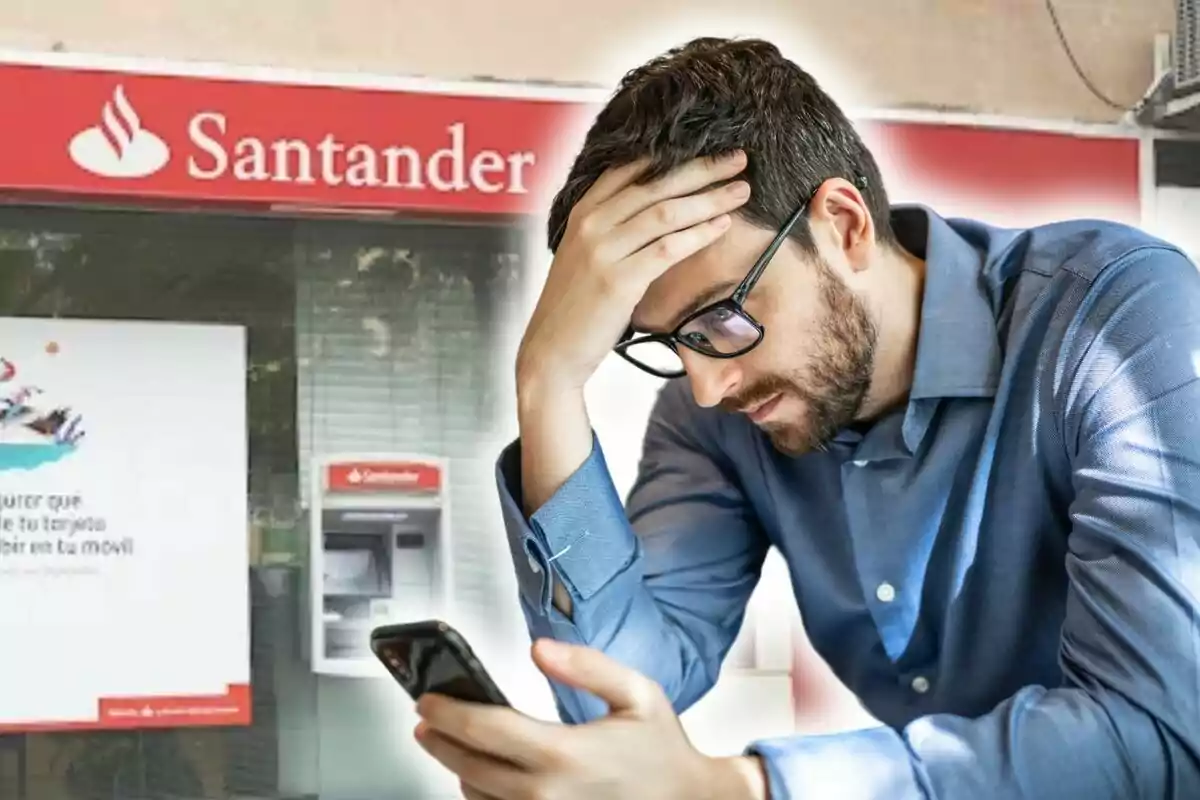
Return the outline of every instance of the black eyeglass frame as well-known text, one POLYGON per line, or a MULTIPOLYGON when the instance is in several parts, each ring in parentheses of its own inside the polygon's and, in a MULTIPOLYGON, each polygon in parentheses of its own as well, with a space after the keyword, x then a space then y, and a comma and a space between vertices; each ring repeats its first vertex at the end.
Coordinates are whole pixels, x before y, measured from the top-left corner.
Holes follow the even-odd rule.
MULTIPOLYGON (((765 336, 765 327, 745 309, 743 303, 797 223, 806 215, 817 189, 786 220, 776 235, 729 297, 708 304, 689 314, 669 333, 653 333, 636 336, 632 324, 628 327, 614 348, 616 353, 639 369, 661 378, 676 378, 686 374, 686 370, 668 371, 658 370, 637 360, 625 352, 630 347, 651 342, 658 342, 678 352, 676 344, 681 344, 691 350, 711 358, 727 359, 739 357, 749 352, 759 345, 765 336), (742 318, 754 328, 758 335, 753 342, 733 352, 721 353, 704 349, 687 341, 679 332, 693 320, 722 308, 728 309, 742 318)), ((859 188, 866 189, 866 179, 860 178, 854 181, 859 188)))

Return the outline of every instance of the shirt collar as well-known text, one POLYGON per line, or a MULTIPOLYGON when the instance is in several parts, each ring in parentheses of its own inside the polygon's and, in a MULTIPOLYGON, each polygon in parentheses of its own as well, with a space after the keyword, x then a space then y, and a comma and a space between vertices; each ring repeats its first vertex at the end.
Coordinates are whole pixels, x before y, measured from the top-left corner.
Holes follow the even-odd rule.
POLYGON ((846 427, 834 439, 835 445, 846 449, 852 459, 864 461, 913 456, 921 446, 940 401, 949 398, 994 398, 998 386, 1002 360, 995 312, 984 274, 992 244, 988 228, 972 224, 970 240, 951 223, 927 207, 913 204, 892 206, 891 222, 902 247, 926 262, 914 374, 907 405, 877 421, 865 432, 846 427))
POLYGON ((892 208, 892 223, 902 246, 927 262, 914 374, 909 401, 962 397, 995 397, 1002 364, 995 314, 984 277, 984 264, 987 254, 965 238, 944 219, 928 208, 918 205, 900 205, 892 208))

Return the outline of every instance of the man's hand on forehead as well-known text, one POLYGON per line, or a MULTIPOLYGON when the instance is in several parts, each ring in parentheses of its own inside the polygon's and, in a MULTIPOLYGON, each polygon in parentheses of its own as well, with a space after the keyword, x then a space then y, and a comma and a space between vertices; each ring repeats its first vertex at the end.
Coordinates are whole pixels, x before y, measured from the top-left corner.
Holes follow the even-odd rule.
POLYGON ((641 180, 649 164, 639 160, 605 171, 572 209, 545 286, 522 345, 518 371, 537 374, 542 381, 549 370, 555 370, 554 384, 581 388, 628 326, 634 309, 652 282, 670 268, 714 242, 729 229, 731 213, 748 201, 751 187, 740 176, 747 164, 745 152, 738 151, 720 156, 696 158, 650 181, 641 180))
POLYGON ((749 185, 740 177, 748 161, 741 150, 718 156, 697 158, 676 167, 650 181, 641 179, 650 164, 644 159, 606 170, 577 203, 570 218, 577 224, 587 221, 613 229, 638 219, 640 214, 654 208, 656 225, 648 226, 648 231, 660 236, 714 219, 735 209, 742 202, 729 203, 731 184, 736 184, 748 194, 749 185))

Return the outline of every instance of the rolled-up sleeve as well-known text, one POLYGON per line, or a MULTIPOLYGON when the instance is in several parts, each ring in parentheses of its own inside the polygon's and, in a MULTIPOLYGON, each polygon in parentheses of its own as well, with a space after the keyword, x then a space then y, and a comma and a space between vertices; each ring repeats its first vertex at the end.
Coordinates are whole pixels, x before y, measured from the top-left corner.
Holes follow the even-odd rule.
POLYGON ((773 800, 936 798, 1053 798, 1065 800, 1121 800, 1132 798, 1183 800, 1200 797, 1200 272, 1180 254, 1165 248, 1148 248, 1100 274, 1075 313, 1057 370, 1045 371, 1055 383, 1055 422, 1070 469, 1074 495, 1066 561, 1069 589, 1060 650, 1063 681, 1058 687, 1028 686, 978 719, 942 714, 917 719, 899 731, 884 727, 818 737, 791 737, 757 742, 747 750, 764 758, 773 800))
MULTIPOLYGON (((724 657, 738 633, 750 594, 756 586, 768 545, 727 465, 723 464, 712 432, 696 419, 684 386, 672 381, 660 393, 648 423, 638 475, 627 503, 623 503, 609 473, 600 441, 594 436, 590 455, 546 503, 527 518, 521 509, 520 440, 504 448, 497 465, 497 484, 523 610, 531 635, 590 645, 659 682, 680 712, 712 688, 724 657), (561 581, 573 600, 570 619, 551 603, 554 577, 561 581)), ((603 715, 608 709, 593 695, 551 682, 564 721, 582 721, 603 715)))

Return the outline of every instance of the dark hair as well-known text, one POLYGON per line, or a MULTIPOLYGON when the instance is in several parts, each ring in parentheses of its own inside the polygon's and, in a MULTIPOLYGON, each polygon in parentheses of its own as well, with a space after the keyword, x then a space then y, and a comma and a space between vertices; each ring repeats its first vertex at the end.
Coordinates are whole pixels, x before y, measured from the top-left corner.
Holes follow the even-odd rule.
MULTIPOLYGON (((765 228, 779 228, 795 210, 824 180, 839 176, 859 185, 875 224, 877 241, 895 243, 889 220, 888 199, 877 164, 848 118, 808 73, 782 55, 776 46, 760 39, 731 39, 704 37, 672 49, 626 74, 608 104, 599 112, 572 167, 549 212, 548 237, 552 252, 559 246, 572 208, 606 169, 647 157, 651 165, 639 180, 647 183, 695 157, 716 155, 740 148, 747 152, 748 164, 743 176, 752 186, 751 198, 738 212, 743 219, 765 228)), ((792 237, 806 252, 815 249, 808 225, 803 219, 793 230, 792 237)))

